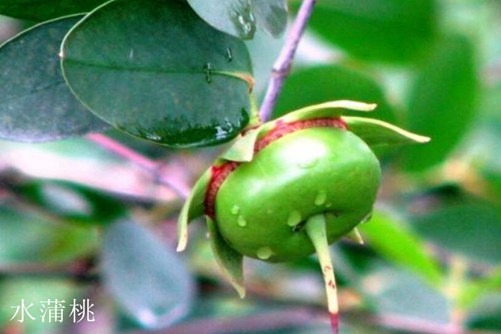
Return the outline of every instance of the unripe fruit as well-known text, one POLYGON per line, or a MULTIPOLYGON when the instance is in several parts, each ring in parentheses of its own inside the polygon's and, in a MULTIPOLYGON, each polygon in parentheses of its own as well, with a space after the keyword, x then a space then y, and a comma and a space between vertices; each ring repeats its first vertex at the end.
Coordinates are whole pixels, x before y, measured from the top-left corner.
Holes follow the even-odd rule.
MULTIPOLYGON (((279 131, 287 133, 276 140, 271 141, 262 149, 256 153, 252 161, 240 164, 228 174, 220 186, 215 199, 215 221, 222 236, 231 248, 244 255, 272 262, 295 260, 306 256, 314 252, 314 248, 303 227, 309 218, 318 214, 325 214, 327 222, 327 236, 329 244, 349 232, 371 212, 380 180, 380 169, 378 160, 368 146, 359 138, 345 129, 341 121, 328 123, 329 119, 317 119, 307 121, 299 121, 281 125, 279 131)), ((211 212, 212 198, 206 198, 207 209, 211 212)), ((258 148, 270 135, 266 135, 255 144, 258 148)))
POLYGON ((213 250, 222 269, 241 296, 244 296, 242 261, 243 255, 271 262, 295 260, 307 256, 316 250, 323 273, 333 333, 337 333, 338 323, 338 306, 334 273, 328 245, 351 231, 356 231, 356 225, 367 220, 370 216, 380 182, 380 165, 371 148, 412 143, 424 143, 430 139, 416 135, 384 122, 365 118, 340 116, 351 111, 372 111, 376 106, 352 101, 335 101, 301 109, 247 131, 214 164, 197 182, 180 215, 178 234, 179 239, 178 250, 184 250, 188 237, 188 222, 201 215, 206 215, 213 250))

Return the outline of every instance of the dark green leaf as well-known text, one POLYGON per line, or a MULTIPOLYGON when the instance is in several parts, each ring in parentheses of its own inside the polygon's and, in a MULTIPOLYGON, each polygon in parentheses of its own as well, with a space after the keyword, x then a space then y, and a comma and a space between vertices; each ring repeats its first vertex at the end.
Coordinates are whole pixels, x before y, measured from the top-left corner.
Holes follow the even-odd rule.
POLYGON ((84 13, 90 11, 99 5, 105 2, 105 0, 23 0, 3 0, 0 4, 0 14, 33 21, 43 21, 61 17, 71 14, 84 13))
POLYGON ((136 224, 127 221, 123 221, 112 225, 105 230, 102 253, 102 270, 104 278, 104 283, 126 314, 146 328, 160 328, 169 326, 180 319, 189 311, 193 298, 193 281, 183 264, 174 252, 168 250, 147 230, 136 224))
POLYGON ((70 136, 82 135, 91 132, 100 132, 110 127, 86 109, 73 95, 65 83, 59 65, 60 60, 58 56, 60 45, 65 34, 82 17, 78 16, 40 24, 20 34, 4 44, 0 49, 0 90, 2 94, 0 98, 0 138, 17 141, 36 142, 60 139, 70 136))
POLYGON ((220 0, 216 1, 196 0, 187 0, 198 15, 212 26, 221 31, 243 39, 252 39, 256 31, 256 24, 262 29, 271 35, 277 37, 284 31, 287 23, 287 4, 285 0, 220 0))
POLYGON ((434 0, 377 0, 363 1, 341 0, 324 0, 318 2, 309 25, 326 40, 340 47, 356 57, 371 60, 398 62, 420 59, 434 38, 436 27, 436 4, 434 0))
POLYGON ((495 207, 488 203, 465 194, 453 186, 445 186, 430 191, 414 198, 409 208, 410 218, 416 231, 433 242, 439 247, 465 256, 471 260, 485 263, 498 264, 501 260, 501 252, 499 252, 499 240, 501 240, 501 218, 495 207))
POLYGON ((394 112, 386 100, 383 92, 376 81, 364 74, 345 67, 337 66, 318 66, 303 69, 293 73, 286 82, 274 112, 274 118, 281 116, 287 113, 306 106, 337 100, 350 100, 368 103, 376 103, 378 106, 375 112, 367 117, 378 118, 392 123, 396 122, 394 112))
POLYGON ((423 134, 432 138, 431 142, 427 145, 408 147, 405 152, 405 169, 409 171, 420 171, 442 162, 455 146, 469 128, 476 114, 476 99, 479 88, 475 58, 473 46, 466 38, 459 36, 453 36, 442 41, 437 47, 432 57, 420 72, 411 93, 408 120, 406 126, 409 130, 423 134))
POLYGON ((250 105, 248 92, 252 87, 251 67, 248 52, 242 41, 213 29, 198 17, 184 1, 128 0, 117 0, 112 2, 91 13, 72 30, 63 43, 63 72, 73 91, 85 105, 111 124, 133 135, 167 145, 180 147, 209 145, 228 141, 237 135, 248 122, 250 105))

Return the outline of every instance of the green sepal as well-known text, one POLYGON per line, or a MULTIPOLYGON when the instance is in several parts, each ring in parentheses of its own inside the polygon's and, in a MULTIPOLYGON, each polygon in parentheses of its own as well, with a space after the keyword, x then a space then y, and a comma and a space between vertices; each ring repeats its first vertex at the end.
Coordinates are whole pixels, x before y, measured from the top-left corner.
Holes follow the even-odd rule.
POLYGON ((359 117, 351 117, 343 117, 343 119, 347 124, 349 130, 365 141, 368 146, 372 148, 384 146, 400 145, 404 144, 423 143, 430 141, 430 138, 412 133, 391 124, 379 120, 359 117))
POLYGON ((377 105, 345 100, 333 101, 320 104, 309 106, 289 113, 280 118, 263 124, 256 128, 249 130, 237 138, 227 152, 222 155, 221 158, 227 160, 241 162, 248 162, 252 160, 254 155, 254 147, 257 140, 263 135, 275 127, 277 123, 284 122, 291 122, 326 117, 337 117, 353 111, 358 112, 368 112, 375 109, 377 105))
POLYGON ((185 250, 188 240, 188 224, 194 219, 203 215, 205 210, 204 201, 205 203, 205 197, 211 178, 211 169, 208 169, 196 182, 188 198, 184 204, 179 216, 177 232, 178 236, 178 242, 177 251, 179 252, 185 250))
POLYGON ((217 262, 225 275, 236 290, 241 298, 245 298, 245 288, 243 284, 243 255, 237 252, 230 247, 219 233, 216 223, 209 217, 207 217, 207 224, 210 237, 211 246, 217 262))

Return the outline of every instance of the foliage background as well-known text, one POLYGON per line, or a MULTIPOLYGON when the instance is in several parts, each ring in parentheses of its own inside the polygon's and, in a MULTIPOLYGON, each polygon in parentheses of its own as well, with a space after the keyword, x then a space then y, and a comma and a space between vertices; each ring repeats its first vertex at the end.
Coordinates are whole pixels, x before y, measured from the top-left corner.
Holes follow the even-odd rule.
MULTIPOLYGON (((372 221, 361 227, 366 244, 362 246, 345 239, 332 247, 340 288, 343 333, 420 333, 501 332, 501 42, 501 5, 495 0, 442 0, 372 1, 319 0, 290 77, 283 90, 274 117, 309 104, 339 99, 352 99, 379 103, 375 116, 432 138, 430 145, 400 148, 397 152, 379 152, 384 168, 384 181, 372 221)), ((182 202, 176 193, 158 183, 160 174, 183 186, 190 185, 224 147, 174 150, 132 138, 114 129, 105 134, 158 163, 153 173, 111 153, 84 137, 43 144, 0 142, 0 329, 6 333, 98 333, 128 331, 139 333, 162 326, 161 333, 328 333, 321 276, 314 256, 296 263, 269 265, 248 259, 245 266, 248 297, 241 301, 224 280, 212 257, 202 224, 192 226, 193 239, 186 254, 174 254, 175 222, 182 202), (97 322, 49 324, 40 321, 12 322, 13 308, 22 298, 35 304, 48 299, 91 298, 97 322), (175 308, 189 308, 188 316, 178 319, 175 308)), ((258 31, 254 39, 246 42, 251 54, 256 80, 255 96, 261 100, 273 62, 285 38, 274 39, 258 31)), ((34 23, 0 17, 0 38, 4 40, 34 23)), ((290 1, 292 18, 298 7, 298 1, 290 1)))

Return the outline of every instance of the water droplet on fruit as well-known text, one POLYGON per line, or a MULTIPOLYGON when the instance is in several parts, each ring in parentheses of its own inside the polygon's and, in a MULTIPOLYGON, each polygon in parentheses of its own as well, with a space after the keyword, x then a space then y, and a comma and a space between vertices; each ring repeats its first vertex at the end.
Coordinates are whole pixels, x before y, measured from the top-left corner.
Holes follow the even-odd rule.
POLYGON ((248 2, 241 8, 237 11, 233 11, 231 16, 232 20, 236 27, 240 35, 245 38, 250 38, 254 35, 256 27, 254 14, 252 12, 250 1, 246 1, 248 2))
POLYGON ((207 83, 211 83, 212 81, 212 66, 210 62, 208 62, 204 65, 203 69, 205 73, 205 78, 207 83))
POLYGON ((273 252, 270 247, 261 247, 263 248, 259 248, 257 252, 257 257, 262 260, 266 260, 270 258, 273 254, 273 252))
POLYGON ((238 205, 234 205, 231 210, 231 213, 234 215, 238 215, 240 212, 240 207, 238 205))
POLYGON ((327 208, 333 207, 332 206, 333 204, 332 203, 328 203, 324 206, 327 208))
POLYGON ((290 214, 287 221, 287 224, 292 227, 300 223, 302 218, 300 212, 299 212, 295 210, 290 213, 290 214))
POLYGON ((324 204, 327 198, 327 194, 325 190, 320 190, 317 195, 315 199, 315 205, 320 206, 324 204))
POLYGON ((240 227, 244 227, 247 226, 247 222, 245 218, 241 215, 238 218, 237 223, 240 227))
POLYGON ((311 159, 299 162, 297 165, 300 168, 304 169, 308 169, 314 167, 318 162, 318 158, 315 158, 311 159))

